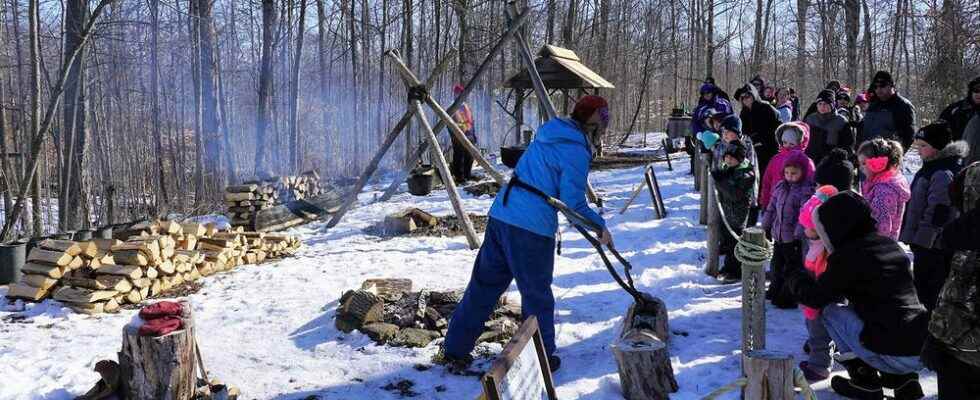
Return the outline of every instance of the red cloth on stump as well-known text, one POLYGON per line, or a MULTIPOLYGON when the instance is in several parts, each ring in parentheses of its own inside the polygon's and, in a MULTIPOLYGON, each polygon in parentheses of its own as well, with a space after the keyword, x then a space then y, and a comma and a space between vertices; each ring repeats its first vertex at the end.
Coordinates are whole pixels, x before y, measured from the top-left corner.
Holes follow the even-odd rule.
POLYGON ((144 307, 140 310, 139 315, 145 322, 139 329, 138 333, 142 336, 162 336, 183 328, 183 322, 181 318, 183 311, 181 303, 166 301, 161 301, 144 307))

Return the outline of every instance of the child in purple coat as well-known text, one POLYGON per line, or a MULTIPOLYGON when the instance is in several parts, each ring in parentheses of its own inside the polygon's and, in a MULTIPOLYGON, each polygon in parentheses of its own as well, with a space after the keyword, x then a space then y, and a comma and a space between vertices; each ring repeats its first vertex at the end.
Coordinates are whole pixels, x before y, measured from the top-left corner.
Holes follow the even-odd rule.
POLYGON ((792 295, 784 285, 786 267, 797 263, 802 264, 802 240, 804 236, 803 228, 797 221, 801 208, 815 192, 815 186, 812 179, 812 169, 807 169, 814 164, 803 152, 796 152, 786 156, 783 166, 783 178, 775 185, 762 222, 763 229, 770 233, 774 244, 774 251, 771 265, 772 277, 767 296, 775 307, 787 309, 796 307, 796 302, 792 295))

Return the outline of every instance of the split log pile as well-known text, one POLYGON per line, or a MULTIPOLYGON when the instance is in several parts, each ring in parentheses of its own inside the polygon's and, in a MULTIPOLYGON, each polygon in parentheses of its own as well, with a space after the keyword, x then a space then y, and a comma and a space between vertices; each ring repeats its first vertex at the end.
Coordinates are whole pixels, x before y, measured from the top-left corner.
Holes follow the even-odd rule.
POLYGON ((321 185, 319 175, 314 171, 308 171, 296 176, 284 176, 246 182, 240 185, 226 186, 225 200, 228 207, 228 215, 233 226, 239 226, 250 227, 254 225, 254 221, 258 211, 270 209, 275 206, 293 201, 317 197, 328 191, 321 185))
MULTIPOLYGON (((335 325, 338 330, 348 333, 357 330, 365 334, 377 343, 400 347, 424 347, 437 338, 444 337, 447 331, 449 318, 462 298, 463 290, 433 291, 423 289, 414 292, 410 279, 367 279, 360 289, 348 291, 343 294, 336 314, 335 325)), ((478 339, 478 343, 487 342, 506 344, 518 330, 521 319, 521 306, 510 301, 503 295, 499 300, 490 320, 485 324, 485 330, 478 339)))
POLYGON ((137 224, 128 230, 116 233, 114 239, 96 239, 84 242, 49 239, 41 242, 29 255, 21 282, 10 287, 7 297, 39 302, 49 297, 62 302, 77 312, 92 314, 115 311, 123 304, 138 304, 146 299, 162 295, 188 282, 242 265, 259 263, 292 255, 301 245, 297 238, 285 235, 247 232, 240 228, 220 231, 212 224, 180 223, 171 221, 137 224))

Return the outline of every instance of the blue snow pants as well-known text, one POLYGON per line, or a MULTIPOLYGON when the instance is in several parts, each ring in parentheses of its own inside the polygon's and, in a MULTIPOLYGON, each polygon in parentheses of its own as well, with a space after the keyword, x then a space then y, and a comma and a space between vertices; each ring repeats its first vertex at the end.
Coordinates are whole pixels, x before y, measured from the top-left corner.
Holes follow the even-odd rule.
POLYGON ((554 298, 551 287, 553 279, 555 240, 505 223, 490 216, 483 243, 474 264, 470 281, 461 301, 451 317, 444 345, 446 356, 460 358, 470 353, 500 297, 515 279, 520 293, 523 317, 536 316, 548 355, 556 351, 554 324, 554 298))

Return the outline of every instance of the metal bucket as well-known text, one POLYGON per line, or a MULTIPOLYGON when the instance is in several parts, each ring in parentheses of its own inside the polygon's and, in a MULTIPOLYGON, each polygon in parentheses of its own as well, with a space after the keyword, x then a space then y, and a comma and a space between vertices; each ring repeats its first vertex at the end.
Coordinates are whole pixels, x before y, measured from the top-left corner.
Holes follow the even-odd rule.
POLYGON ((109 225, 110 226, 105 226, 98 229, 94 232, 93 237, 100 239, 113 239, 113 226, 109 225))
POLYGON ((429 171, 419 172, 413 172, 407 180, 409 192, 413 195, 418 196, 425 196, 431 193, 433 187, 434 175, 430 169, 429 171))
POLYGON ((0 244, 0 284, 6 284, 15 283, 19 281, 21 277, 21 271, 26 259, 26 251, 27 243, 22 241, 0 244))
POLYGON ((518 163, 523 154, 526 150, 526 147, 520 146, 516 146, 512 147, 500 147, 501 155, 501 162, 506 166, 512 169, 514 169, 518 163))
POLYGON ((79 230, 74 233, 72 240, 77 241, 88 241, 92 239, 93 237, 93 231, 91 230, 79 230))

